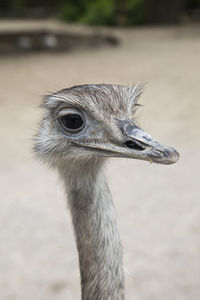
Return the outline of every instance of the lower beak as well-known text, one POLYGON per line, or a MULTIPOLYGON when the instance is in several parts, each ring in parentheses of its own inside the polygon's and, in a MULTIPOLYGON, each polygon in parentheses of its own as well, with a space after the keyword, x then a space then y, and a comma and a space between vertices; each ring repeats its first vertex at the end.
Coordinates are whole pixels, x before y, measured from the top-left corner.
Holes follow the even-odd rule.
POLYGON ((179 156, 179 154, 175 149, 161 144, 150 136, 150 135, 134 124, 126 123, 127 124, 123 124, 123 128, 120 126, 122 130, 125 137, 124 145, 126 146, 129 153, 129 157, 135 158, 138 159, 148 160, 151 162, 153 162, 161 164, 170 164, 174 163, 178 160, 179 156))

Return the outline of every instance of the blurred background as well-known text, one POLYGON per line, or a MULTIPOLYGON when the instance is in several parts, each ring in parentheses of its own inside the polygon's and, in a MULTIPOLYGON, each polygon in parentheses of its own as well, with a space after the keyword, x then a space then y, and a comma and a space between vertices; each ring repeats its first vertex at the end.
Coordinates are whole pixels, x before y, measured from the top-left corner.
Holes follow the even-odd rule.
POLYGON ((43 95, 70 86, 87 83, 110 83, 128 85, 141 82, 147 84, 141 99, 142 106, 138 111, 139 124, 149 133, 163 143, 177 149, 181 156, 178 163, 170 166, 154 165, 146 162, 122 159, 111 159, 107 166, 106 173, 117 210, 119 226, 124 250, 124 264, 126 280, 126 300, 200 300, 200 212, 199 169, 200 95, 199 71, 200 67, 200 0, 78 0, 74 1, 60 0, 39 1, 23 0, 8 0, 0 2, 0 129, 2 140, 0 150, 0 180, 1 184, 0 201, 0 300, 53 300, 80 299, 79 268, 71 221, 62 186, 56 173, 36 161, 32 152, 33 137, 42 114, 39 105, 43 95))
POLYGON ((116 26, 154 24, 169 24, 178 23, 184 20, 199 20, 200 6, 199 0, 148 0, 93 0, 51 0, 47 1, 43 0, 8 0, 0 2, 0 16, 3 18, 45 18, 54 17, 59 18, 65 21, 76 22, 95 25, 111 25, 116 26))

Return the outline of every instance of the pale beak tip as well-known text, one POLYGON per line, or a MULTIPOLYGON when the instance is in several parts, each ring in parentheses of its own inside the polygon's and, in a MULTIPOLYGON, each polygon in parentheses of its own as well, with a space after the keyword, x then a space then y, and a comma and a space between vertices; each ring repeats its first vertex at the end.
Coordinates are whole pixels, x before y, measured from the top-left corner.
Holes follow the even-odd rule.
POLYGON ((149 157, 154 163, 165 164, 165 165, 169 165, 173 164, 177 162, 179 158, 179 153, 173 148, 169 147, 165 147, 161 146, 163 147, 159 149, 159 152, 152 152, 150 156, 149 157))
POLYGON ((170 149, 166 150, 166 154, 164 150, 164 156, 166 156, 168 163, 169 164, 173 164, 177 162, 179 158, 180 155, 179 154, 174 148, 168 148, 170 149))
POLYGON ((178 152, 174 149, 173 157, 174 161, 173 160, 174 163, 178 161, 180 156, 178 152))

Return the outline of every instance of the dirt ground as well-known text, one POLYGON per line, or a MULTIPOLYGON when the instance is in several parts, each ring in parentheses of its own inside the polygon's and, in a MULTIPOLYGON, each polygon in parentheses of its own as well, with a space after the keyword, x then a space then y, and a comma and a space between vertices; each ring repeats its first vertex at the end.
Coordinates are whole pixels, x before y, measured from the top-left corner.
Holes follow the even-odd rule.
POLYGON ((147 83, 141 102, 144 106, 140 110, 140 124, 154 137, 166 144, 174 147, 180 152, 181 157, 178 163, 170 166, 154 165, 146 162, 122 159, 111 159, 107 166, 107 175, 116 206, 124 250, 124 264, 126 279, 126 300, 200 300, 200 202, 199 173, 200 121, 199 117, 200 109, 200 27, 171 27, 169 28, 151 28, 116 30, 122 41, 121 47, 77 51, 72 53, 23 55, 15 57, 0 57, 0 130, 1 136, 0 159, 0 178, 1 186, 0 209, 0 300, 53 300, 80 299, 80 288, 78 262, 69 211, 65 209, 65 198, 62 187, 56 174, 34 160, 32 152, 32 137, 42 112, 38 107, 42 95, 61 88, 84 83, 106 83, 129 84, 136 82, 147 83))

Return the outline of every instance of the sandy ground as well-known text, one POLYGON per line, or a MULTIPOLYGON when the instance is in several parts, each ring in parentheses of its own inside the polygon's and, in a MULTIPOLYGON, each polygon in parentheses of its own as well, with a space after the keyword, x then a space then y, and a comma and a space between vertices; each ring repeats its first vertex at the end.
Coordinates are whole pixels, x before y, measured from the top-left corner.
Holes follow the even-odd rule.
POLYGON ((56 174, 34 160, 31 150, 32 144, 31 139, 41 114, 38 108, 42 95, 61 88, 83 83, 107 83, 130 84, 134 82, 146 82, 147 86, 141 101, 144 105, 140 110, 140 123, 153 136, 163 142, 176 148, 181 154, 181 160, 173 166, 152 165, 146 162, 122 159, 114 159, 109 162, 107 168, 107 175, 118 213, 119 225, 124 248, 124 258, 127 300, 200 300, 200 231, 199 162, 200 103, 199 99, 200 91, 199 75, 200 65, 200 28, 175 28, 165 28, 122 30, 117 32, 123 41, 119 48, 109 48, 58 54, 42 54, 0 58, 0 130, 1 136, 0 159, 0 178, 1 186, 0 209, 0 300, 53 300, 80 299, 79 268, 69 212, 65 207, 65 199, 62 187, 56 174))

